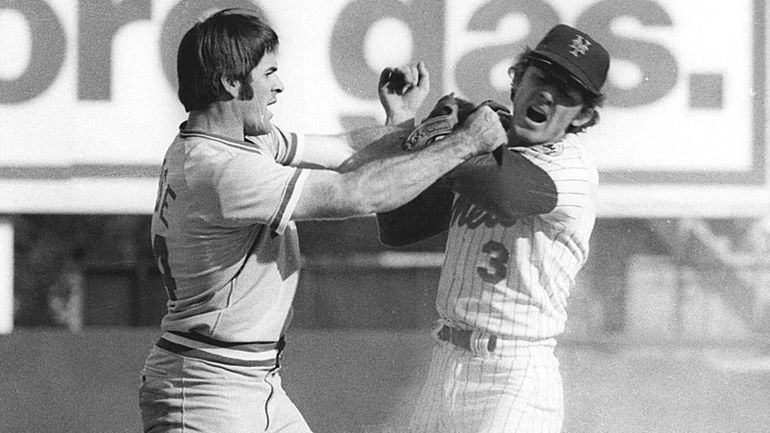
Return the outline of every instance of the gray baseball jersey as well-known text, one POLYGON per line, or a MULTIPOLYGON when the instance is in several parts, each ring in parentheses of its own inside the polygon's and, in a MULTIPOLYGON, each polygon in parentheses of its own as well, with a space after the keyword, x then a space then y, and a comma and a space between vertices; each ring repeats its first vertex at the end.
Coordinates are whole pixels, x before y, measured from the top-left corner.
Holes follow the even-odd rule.
POLYGON ((168 150, 163 163, 157 202, 152 220, 153 246, 168 294, 167 313, 161 322, 163 331, 194 332, 220 341, 233 342, 278 341, 286 323, 297 285, 300 260, 296 228, 290 218, 307 174, 306 170, 289 166, 300 159, 302 136, 286 134, 274 127, 271 133, 244 141, 236 141, 210 134, 182 129, 168 150))

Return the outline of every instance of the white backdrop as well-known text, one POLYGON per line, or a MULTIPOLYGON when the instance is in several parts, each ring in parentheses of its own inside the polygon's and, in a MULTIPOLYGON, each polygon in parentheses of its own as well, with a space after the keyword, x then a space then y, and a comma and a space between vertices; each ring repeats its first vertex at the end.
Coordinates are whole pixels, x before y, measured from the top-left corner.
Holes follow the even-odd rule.
POLYGON ((0 212, 149 213, 155 200, 156 168, 185 114, 163 67, 184 29, 208 7, 252 4, 261 10, 280 36, 279 73, 287 88, 273 107, 275 124, 301 132, 330 134, 351 126, 384 120, 376 96, 376 74, 382 67, 425 59, 434 78, 432 98, 451 91, 476 101, 504 98, 508 88, 506 69, 525 44, 533 45, 551 25, 561 21, 582 27, 606 45, 613 57, 602 122, 584 137, 601 170, 600 212, 602 216, 742 216, 766 214, 770 200, 766 179, 765 58, 766 20, 763 0, 548 0, 409 0, 285 0, 281 1, 127 0, 109 9, 94 0, 30 0, 26 2, 0 1, 0 148, 0 212), (36 81, 27 80, 35 68, 52 69, 36 81))

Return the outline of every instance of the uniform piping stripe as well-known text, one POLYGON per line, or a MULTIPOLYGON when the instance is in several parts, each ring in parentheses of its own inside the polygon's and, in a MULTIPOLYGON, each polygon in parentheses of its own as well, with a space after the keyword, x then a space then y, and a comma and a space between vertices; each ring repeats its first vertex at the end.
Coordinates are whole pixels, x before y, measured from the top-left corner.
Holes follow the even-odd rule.
POLYGON ((297 156, 299 140, 299 136, 295 133, 291 132, 287 134, 285 133, 279 128, 273 125, 274 133, 277 133, 286 145, 286 152, 285 157, 281 158, 279 162, 287 165, 292 163, 297 156))
POLYGON ((215 348, 226 348, 234 350, 250 352, 264 352, 276 349, 282 342, 268 342, 226 342, 214 339, 210 337, 200 334, 175 331, 170 331, 162 336, 163 337, 181 344, 196 348, 204 348, 208 347, 215 348))
POLYGON ((161 337, 156 344, 157 347, 182 356, 221 363, 231 365, 253 367, 273 368, 276 364, 277 353, 272 359, 248 360, 233 358, 210 352, 181 345, 170 341, 163 337, 161 337))
POLYGON ((223 347, 215 346, 198 341, 189 339, 172 333, 165 333, 161 338, 169 342, 189 349, 204 352, 216 356, 243 361, 267 361, 274 360, 278 354, 278 346, 284 343, 275 343, 269 346, 262 345, 263 350, 259 351, 248 351, 223 347))
POLYGON ((303 169, 296 169, 294 173, 287 184, 283 195, 283 199, 269 228, 274 232, 281 233, 285 224, 283 220, 288 210, 296 204, 298 197, 294 197, 295 187, 300 186, 301 188, 300 178, 305 179, 303 175, 304 171, 303 169))
POLYGON ((297 155, 298 145, 298 137, 296 133, 290 133, 288 141, 288 148, 289 152, 287 156, 287 161, 292 162, 297 155))
POLYGON ((296 164, 302 161, 304 156, 305 148, 305 136, 301 134, 291 134, 296 138, 295 149, 293 153, 293 161, 290 161, 290 163, 294 163, 296 164))
POLYGON ((194 137, 203 138, 242 150, 259 153, 259 150, 245 141, 240 142, 220 136, 201 132, 199 131, 180 131, 179 136, 183 138, 187 138, 194 137))
POLYGON ((300 193, 303 187, 305 181, 308 177, 310 172, 307 170, 302 170, 297 175, 296 181, 292 185, 292 189, 290 197, 284 212, 283 218, 283 227, 288 223, 290 219, 289 217, 293 212, 296 206, 300 196, 300 193))

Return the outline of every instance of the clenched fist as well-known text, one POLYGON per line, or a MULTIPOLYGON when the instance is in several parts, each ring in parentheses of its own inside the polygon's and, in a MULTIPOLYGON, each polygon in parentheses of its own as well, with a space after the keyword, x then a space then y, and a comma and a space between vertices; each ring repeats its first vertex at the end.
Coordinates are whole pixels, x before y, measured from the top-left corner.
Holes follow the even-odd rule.
POLYGON ((457 130, 458 134, 465 135, 476 147, 476 154, 488 153, 507 142, 507 134, 497 112, 487 104, 482 104, 470 113, 457 130))
POLYGON ((378 85, 378 92, 380 101, 386 113, 386 125, 397 125, 407 121, 413 121, 416 114, 430 90, 430 75, 425 65, 422 61, 414 65, 408 65, 392 68, 385 68, 381 73, 378 85))

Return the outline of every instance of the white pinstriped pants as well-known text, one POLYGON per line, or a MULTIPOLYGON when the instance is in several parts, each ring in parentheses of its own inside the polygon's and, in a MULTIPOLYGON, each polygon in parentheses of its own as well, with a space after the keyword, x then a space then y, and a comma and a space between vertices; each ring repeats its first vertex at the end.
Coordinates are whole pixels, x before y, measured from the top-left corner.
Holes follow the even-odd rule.
POLYGON ((545 345, 516 348, 512 357, 509 349, 505 355, 473 353, 436 338, 428 376, 419 397, 407 431, 415 433, 560 433, 564 414, 562 379, 553 346, 545 345))

